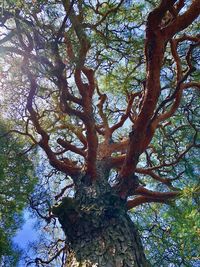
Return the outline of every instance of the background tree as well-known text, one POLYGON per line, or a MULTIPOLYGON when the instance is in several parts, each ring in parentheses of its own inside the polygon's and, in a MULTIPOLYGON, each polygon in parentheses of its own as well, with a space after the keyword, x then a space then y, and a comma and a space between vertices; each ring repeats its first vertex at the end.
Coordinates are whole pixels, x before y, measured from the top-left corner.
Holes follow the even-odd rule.
POLYGON ((16 266, 19 259, 20 253, 19 249, 12 244, 12 238, 15 234, 22 224, 23 220, 22 212, 25 206, 28 202, 28 195, 33 191, 33 187, 36 182, 36 180, 33 175, 33 166, 31 162, 26 155, 20 155, 23 151, 23 145, 21 141, 13 136, 9 136, 5 135, 8 129, 1 120, 0 127, 0 195, 0 266, 16 266))
MULTIPOLYGON (((14 131, 29 138, 34 146, 40 147, 44 152, 51 166, 63 174, 65 178, 60 185, 64 187, 55 195, 56 205, 48 201, 35 201, 41 198, 36 193, 31 202, 31 206, 47 222, 54 222, 57 217, 65 234, 65 244, 52 258, 43 260, 38 257, 34 262, 39 265, 50 264, 61 251, 67 252, 67 259, 63 259, 62 266, 150 266, 144 255, 139 234, 129 216, 128 211, 141 204, 154 202, 168 204, 179 197, 190 194, 195 200, 198 186, 195 182, 185 188, 184 182, 188 180, 188 161, 195 161, 198 145, 197 99, 199 87, 199 48, 198 18, 200 11, 200 1, 137 1, 52 1, 31 2, 27 1, 7 2, 2 10, 1 24, 2 32, 0 45, 2 68, 2 92, 6 90, 3 104, 9 117, 18 122, 14 131), (74 189, 69 197, 66 193, 69 188, 74 189), (49 209, 44 214, 44 206, 49 209)), ((155 259, 156 264, 160 264, 160 259, 155 259)), ((56 191, 54 187, 52 193, 56 191)))

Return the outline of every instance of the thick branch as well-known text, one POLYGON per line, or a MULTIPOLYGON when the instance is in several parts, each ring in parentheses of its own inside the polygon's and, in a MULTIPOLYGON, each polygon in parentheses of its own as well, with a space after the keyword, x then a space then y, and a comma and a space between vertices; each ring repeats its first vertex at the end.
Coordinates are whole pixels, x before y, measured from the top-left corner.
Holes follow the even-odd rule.
POLYGON ((134 200, 130 200, 127 202, 127 206, 128 210, 129 210, 142 204, 147 203, 161 203, 168 204, 169 200, 160 199, 156 199, 148 197, 142 196, 140 196, 133 199, 134 200))
MULTIPOLYGON (((161 5, 149 14, 146 31, 147 40, 146 41, 146 67, 147 74, 146 79, 146 83, 143 103, 139 114, 136 120, 132 131, 130 134, 130 141, 128 149, 126 158, 124 164, 120 173, 120 177, 123 178, 127 177, 133 173, 136 167, 140 155, 145 149, 148 145, 153 135, 153 133, 149 127, 149 123, 152 116, 154 112, 158 99, 160 92, 160 69, 161 69, 164 52, 164 48, 165 44, 162 35, 157 31, 157 27, 162 17, 160 13, 164 15, 165 11, 167 10, 167 6, 166 1, 162 1, 161 5)), ((174 1, 167 1, 167 2, 174 3, 174 1)))
POLYGON ((83 27, 80 17, 76 15, 76 13, 74 9, 71 5, 69 0, 65 0, 67 1, 62 1, 67 14, 69 14, 69 16, 70 20, 78 38, 80 46, 78 58, 77 63, 78 68, 83 68, 86 56, 86 55, 90 47, 90 44, 86 34, 83 27), (70 13, 69 11, 70 8, 70 13))
MULTIPOLYGON (((119 178, 124 179, 134 173, 139 157, 149 144, 156 129, 150 123, 152 117, 157 104, 160 92, 160 73, 167 39, 166 36, 167 32, 159 28, 162 19, 169 8, 173 6, 176 1, 161 1, 161 4, 150 13, 147 21, 146 34, 146 45, 145 50, 147 71, 144 99, 140 112, 136 120, 131 133, 130 134, 130 140, 126 158, 122 167, 119 178)), ((200 0, 195 0, 192 4, 188 11, 185 12, 184 15, 178 17, 173 24, 175 28, 172 35, 168 27, 168 34, 171 38, 174 33, 183 29, 190 25, 194 19, 198 16, 200 8, 200 0)), ((173 107, 166 116, 170 116, 176 109, 178 105, 176 102, 173 107)), ((182 81, 179 81, 179 85, 183 82, 182 81)), ((188 74, 183 78, 188 77, 188 74)), ((177 102, 179 99, 177 96, 177 102)))
POLYGON ((62 146, 62 147, 66 149, 67 152, 69 150, 84 157, 86 156, 86 154, 83 150, 68 142, 67 141, 60 138, 58 138, 57 141, 58 144, 62 146))
POLYGON ((83 100, 83 120, 86 127, 87 151, 87 169, 86 171, 91 177, 93 180, 96 176, 96 161, 97 157, 98 139, 96 129, 95 120, 93 114, 92 100, 92 96, 94 92, 94 78, 93 71, 88 69, 84 67, 83 69, 84 74, 87 76, 89 84, 87 84, 83 83, 81 76, 81 72, 82 70, 76 68, 75 73, 75 81, 83 100))
POLYGON ((134 194, 137 194, 148 197, 151 197, 155 199, 164 199, 164 200, 166 199, 173 198, 179 195, 181 193, 179 192, 160 192, 149 190, 143 187, 144 186, 138 186, 140 187, 136 187, 138 188, 136 189, 134 194))
POLYGON ((169 204, 169 202, 177 197, 180 193, 181 192, 158 192, 152 191, 140 186, 140 187, 137 188, 136 193, 142 195, 140 196, 128 201, 127 204, 127 208, 130 209, 131 209, 139 205, 146 203, 156 202, 161 203, 169 204))
MULTIPOLYGON (((63 4, 67 13, 70 7, 72 11, 69 13, 69 17, 78 39, 80 47, 78 56, 78 60, 76 60, 76 64, 74 76, 76 85, 82 98, 82 102, 83 112, 81 112, 81 119, 84 123, 86 127, 87 150, 86 165, 86 171, 90 176, 93 180, 96 176, 96 163, 97 153, 98 141, 95 122, 93 114, 92 99, 95 87, 94 73, 93 70, 88 68, 84 66, 86 55, 90 47, 89 41, 83 27, 81 18, 76 15, 74 8, 70 6, 70 1, 63 1, 63 4), (83 73, 86 77, 89 83, 84 83, 81 76, 83 73)), ((66 39, 67 45, 67 50, 69 58, 74 62, 74 53, 70 41, 66 39)), ((67 107, 66 111, 69 111, 69 107, 65 103, 66 109, 67 107)))
POLYGON ((185 29, 186 28, 199 16, 200 12, 200 0, 194 0, 188 10, 183 14, 177 17, 169 26, 164 29, 163 30, 163 34, 167 40, 171 39, 173 36, 175 34, 185 29))

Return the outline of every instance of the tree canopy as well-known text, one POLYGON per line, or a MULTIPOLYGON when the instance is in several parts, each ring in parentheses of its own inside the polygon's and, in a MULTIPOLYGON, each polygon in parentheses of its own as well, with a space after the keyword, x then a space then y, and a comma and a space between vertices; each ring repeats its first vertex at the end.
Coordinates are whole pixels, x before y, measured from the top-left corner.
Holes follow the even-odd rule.
MULTIPOLYGON (((61 224, 66 237, 62 245, 57 245, 49 259, 38 258, 33 262, 40 265, 51 264, 61 253, 74 261, 69 251, 73 250, 78 259, 86 264, 87 260, 95 264, 94 255, 85 260, 87 252, 83 249, 79 254, 81 243, 77 231, 87 231, 92 235, 101 227, 105 229, 107 220, 129 225, 128 219, 124 221, 127 213, 138 223, 138 227, 142 232, 146 255, 152 262, 153 266, 168 266, 172 263, 176 266, 188 265, 199 260, 196 237, 199 233, 198 204, 199 183, 198 179, 199 149, 199 67, 199 47, 200 41, 199 28, 200 0, 188 1, 181 0, 141 1, 116 0, 102 1, 79 0, 47 1, 10 1, 2 4, 0 21, 1 107, 6 117, 15 122, 12 132, 27 137, 27 154, 32 148, 37 147, 41 158, 41 187, 34 193, 30 204, 39 216, 51 225, 61 224), (95 223, 89 225, 93 218, 95 223), (84 218, 83 226, 80 218, 84 218), (101 222, 96 219, 101 217, 101 222)), ((142 251, 139 239, 134 231, 137 246, 134 258, 119 260, 117 266, 144 266, 148 266, 142 251)), ((68 261, 63 256, 62 267, 68 261)), ((123 234, 127 237, 128 225, 123 234)), ((118 259, 112 254, 113 262, 118 259)))

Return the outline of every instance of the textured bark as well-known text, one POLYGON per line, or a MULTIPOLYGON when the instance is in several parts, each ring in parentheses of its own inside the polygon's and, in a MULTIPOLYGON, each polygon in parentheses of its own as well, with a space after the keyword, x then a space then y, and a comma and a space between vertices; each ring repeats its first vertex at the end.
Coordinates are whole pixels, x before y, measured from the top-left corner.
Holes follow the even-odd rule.
MULTIPOLYGON (((53 213, 58 217, 66 236, 66 240, 70 247, 67 265, 66 266, 74 267, 83 266, 128 267, 145 267, 150 266, 147 261, 144 254, 142 244, 136 228, 127 213, 126 202, 120 199, 102 176, 93 184, 87 184, 87 176, 83 176, 76 179, 76 192, 75 199, 64 198, 61 204, 53 209, 53 213)), ((100 169, 99 174, 104 172, 104 178, 105 176, 106 170, 102 168, 100 169)))
POLYGON ((110 267, 114 266, 119 267, 135 267, 142 267, 149 266, 145 259, 142 246, 137 232, 133 224, 127 216, 124 216, 120 218, 115 218, 105 219, 100 221, 98 220, 88 223, 87 227, 83 227, 83 231, 81 236, 71 244, 73 250, 70 254, 68 260, 68 266, 76 267, 79 266, 103 266, 110 267))

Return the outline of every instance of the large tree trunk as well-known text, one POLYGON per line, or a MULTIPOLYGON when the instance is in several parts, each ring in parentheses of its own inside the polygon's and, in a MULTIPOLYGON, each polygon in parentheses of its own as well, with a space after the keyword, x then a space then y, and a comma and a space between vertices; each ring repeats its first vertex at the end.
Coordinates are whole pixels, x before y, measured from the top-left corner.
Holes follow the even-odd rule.
POLYGON ((87 181, 87 177, 86 176, 76 180, 76 192, 75 199, 64 198, 61 204, 53 209, 53 213, 58 217, 66 236, 67 242, 70 248, 67 264, 68 267, 78 267, 83 266, 92 267, 96 266, 105 267, 145 267, 150 266, 145 257, 140 239, 137 231, 133 223, 127 214, 126 203, 117 196, 106 180, 108 179, 98 179, 96 183, 90 184, 87 181))
POLYGON ((137 232, 127 216, 120 219, 110 219, 102 221, 99 228, 95 227, 90 223, 80 237, 75 239, 71 245, 72 251, 69 256, 67 266, 75 267, 82 266, 86 266, 119 267, 144 267, 149 266, 145 258, 141 244, 141 242, 137 232))

